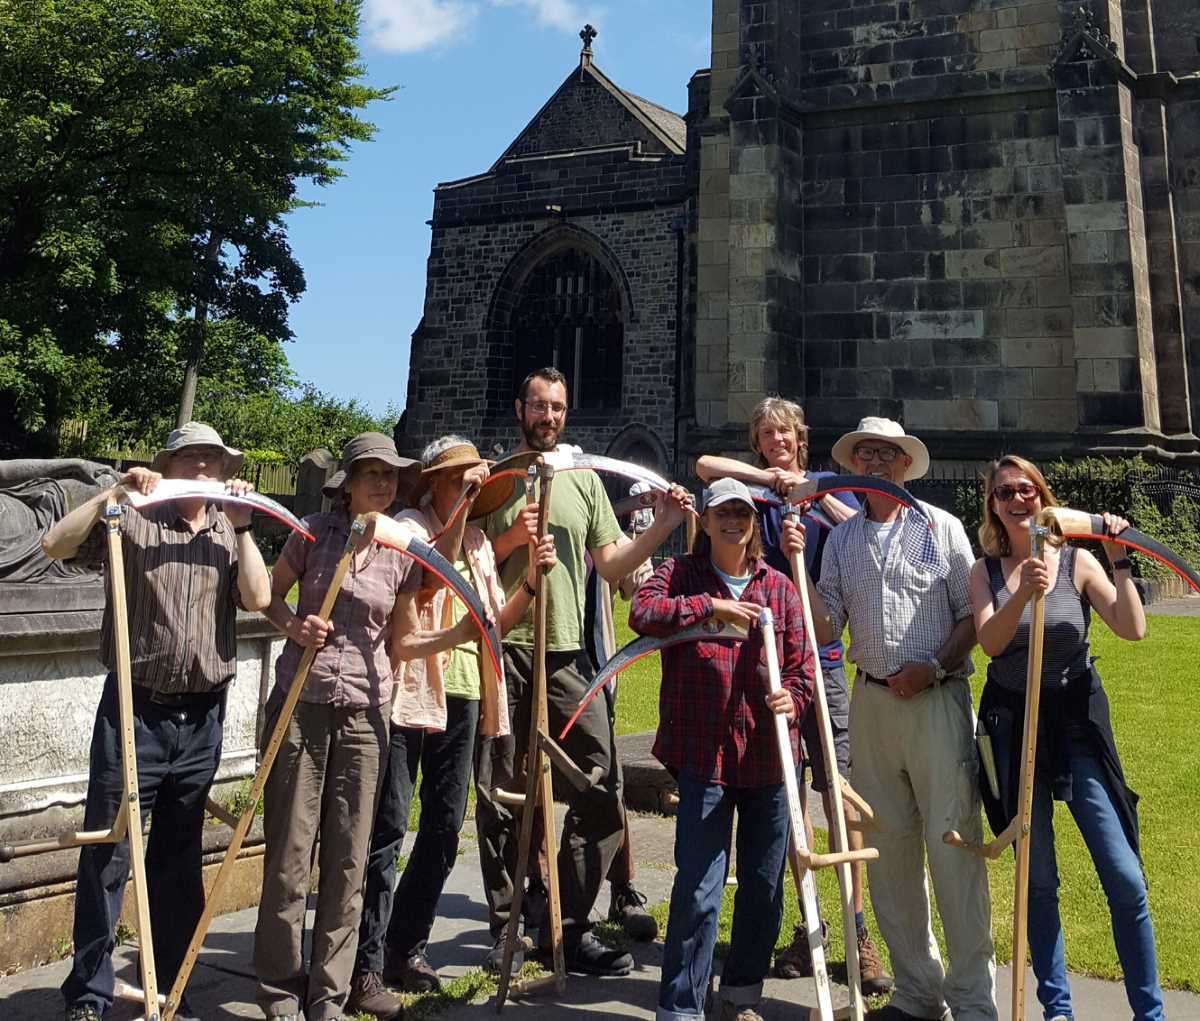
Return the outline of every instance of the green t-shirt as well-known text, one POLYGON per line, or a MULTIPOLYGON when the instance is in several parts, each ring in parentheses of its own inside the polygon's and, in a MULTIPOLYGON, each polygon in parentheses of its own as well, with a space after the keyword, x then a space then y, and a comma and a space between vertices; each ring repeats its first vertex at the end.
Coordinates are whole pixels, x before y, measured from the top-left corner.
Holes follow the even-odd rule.
MULTIPOLYGON (((584 647, 584 614, 587 567, 585 557, 588 550, 596 549, 617 541, 621 533, 609 499, 598 476, 592 471, 582 470, 558 473, 552 482, 549 530, 554 537, 558 564, 545 576, 549 598, 547 618, 547 650, 552 651, 578 650, 584 647)), ((486 518, 485 531, 492 540, 510 527, 525 504, 524 486, 517 486, 513 499, 486 518)), ((518 590, 528 571, 528 546, 521 546, 513 552, 501 567, 501 577, 509 598, 518 590)), ((530 610, 505 638, 506 643, 526 647, 533 646, 532 604, 530 610)))
MULTIPOLYGON (((449 664, 444 673, 443 682, 446 695, 475 700, 480 698, 481 677, 478 642, 469 641, 452 649, 449 664)), ((453 565, 469 586, 475 588, 470 567, 461 556, 453 565)), ((459 598, 451 598, 453 622, 455 626, 468 612, 459 598)))

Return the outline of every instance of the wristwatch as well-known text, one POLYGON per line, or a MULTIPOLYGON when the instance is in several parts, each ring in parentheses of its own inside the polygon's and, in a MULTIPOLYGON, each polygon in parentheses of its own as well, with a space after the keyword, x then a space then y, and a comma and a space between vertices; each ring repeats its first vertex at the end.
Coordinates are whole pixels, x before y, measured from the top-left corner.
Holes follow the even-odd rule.
POLYGON ((250 532, 252 529, 252 524, 248 523, 247 524, 234 527, 234 533, 238 535, 250 532))
POLYGON ((947 672, 935 655, 928 661, 934 672, 934 686, 940 685, 947 675, 947 672))

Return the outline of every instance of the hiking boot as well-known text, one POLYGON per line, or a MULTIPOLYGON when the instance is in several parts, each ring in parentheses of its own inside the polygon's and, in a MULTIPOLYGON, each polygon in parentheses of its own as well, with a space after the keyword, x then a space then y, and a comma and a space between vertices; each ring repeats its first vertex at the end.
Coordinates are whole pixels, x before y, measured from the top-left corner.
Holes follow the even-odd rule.
MULTIPOLYGON (((493 975, 499 975, 502 967, 505 944, 505 933, 503 930, 495 939, 491 948, 486 955, 484 965, 486 971, 493 975)), ((510 968, 510 977, 515 977, 524 965, 524 951, 522 942, 518 941, 515 947, 510 968)))
POLYGON ((862 928, 857 935, 857 942, 861 991, 864 996, 882 995, 890 992, 894 984, 893 979, 885 971, 878 951, 866 930, 862 928))
MULTIPOLYGON (((810 949, 805 925, 797 925, 794 929, 793 939, 788 947, 781 951, 776 951, 773 972, 777 978, 790 979, 811 977, 813 973, 810 949)), ((829 942, 827 926, 822 921, 821 930, 823 947, 827 957, 829 952, 829 942)))
POLYGON ((764 1021, 756 1009, 758 1004, 750 1005, 741 1005, 733 1004, 727 1001, 722 1001, 719 1021, 764 1021))
POLYGON ((67 1021, 102 1021, 101 1015, 95 1008, 90 1005, 78 1005, 67 1007, 65 1017, 67 1021))
POLYGON ((601 943, 592 932, 586 932, 582 936, 578 945, 566 952, 566 963, 568 970, 601 976, 624 976, 632 971, 634 962, 632 956, 626 952, 610 948, 601 943))
POLYGON ((380 1021, 390 1021, 403 1017, 403 1005, 399 998, 387 990, 384 986, 379 972, 358 972, 353 977, 346 1007, 349 1011, 371 1014, 380 1021))
POLYGON ((383 981, 407 992, 422 993, 441 989, 441 983, 436 971, 430 965, 425 954, 423 946, 418 948, 408 955, 388 959, 385 963, 383 974, 383 981))
POLYGON ((632 939, 642 942, 654 941, 658 932, 657 922, 646 910, 647 898, 634 888, 632 884, 622 885, 612 884, 608 921, 620 924, 625 933, 632 939))

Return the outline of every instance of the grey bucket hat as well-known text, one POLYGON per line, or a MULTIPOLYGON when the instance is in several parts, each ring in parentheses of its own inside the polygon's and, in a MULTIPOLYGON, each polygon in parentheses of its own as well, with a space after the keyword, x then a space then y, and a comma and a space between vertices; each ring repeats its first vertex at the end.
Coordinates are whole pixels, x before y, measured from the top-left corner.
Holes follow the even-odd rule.
POLYGON ((400 470, 401 476, 398 495, 405 496, 420 474, 421 462, 399 456, 392 437, 376 432, 365 432, 354 437, 345 444, 338 469, 322 487, 323 494, 332 499, 342 492, 351 467, 357 461, 370 458, 377 459, 400 470))
POLYGON ((244 462, 244 454, 240 450, 227 446, 213 427, 202 422, 190 421, 170 433, 165 447, 157 451, 151 463, 151 470, 162 473, 170 459, 176 452, 187 447, 200 446, 220 447, 225 453, 224 475, 228 478, 235 476, 244 462))

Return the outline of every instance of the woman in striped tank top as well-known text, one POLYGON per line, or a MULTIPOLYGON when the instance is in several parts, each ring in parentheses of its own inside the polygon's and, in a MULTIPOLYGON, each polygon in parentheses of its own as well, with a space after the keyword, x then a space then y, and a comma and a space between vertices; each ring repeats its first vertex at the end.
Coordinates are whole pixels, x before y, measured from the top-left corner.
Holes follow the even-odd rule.
MULTIPOLYGON (((1027 459, 1010 455, 993 462, 986 473, 984 515, 978 535, 985 555, 972 566, 971 587, 977 636, 983 651, 992 657, 979 715, 993 742, 1000 797, 985 786, 984 800, 993 829, 998 833, 1016 813, 1032 597, 1039 591, 1045 593, 1045 643, 1030 853, 1029 941, 1039 1000, 1049 1021, 1072 1021, 1073 1015, 1058 905, 1058 876, 1054 847, 1053 800, 1065 800, 1088 848, 1109 904, 1115 943, 1135 1021, 1158 1021, 1164 1017, 1153 932, 1138 841, 1136 795, 1126 787, 1109 720, 1107 699, 1089 655, 1088 630, 1093 607, 1116 636, 1135 642, 1145 636, 1145 617, 1122 546, 1105 542, 1105 552, 1114 569, 1112 582, 1092 553, 1048 540, 1043 561, 1031 557, 1031 526, 1038 512, 1056 502, 1040 470, 1027 459)), ((1124 519, 1105 513, 1106 531, 1114 537, 1129 525, 1124 519)))

